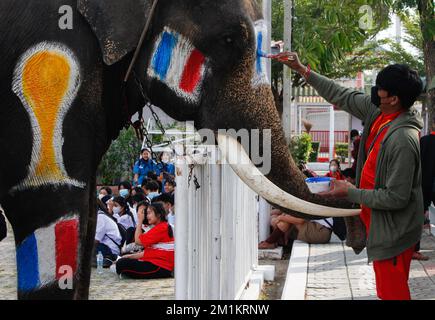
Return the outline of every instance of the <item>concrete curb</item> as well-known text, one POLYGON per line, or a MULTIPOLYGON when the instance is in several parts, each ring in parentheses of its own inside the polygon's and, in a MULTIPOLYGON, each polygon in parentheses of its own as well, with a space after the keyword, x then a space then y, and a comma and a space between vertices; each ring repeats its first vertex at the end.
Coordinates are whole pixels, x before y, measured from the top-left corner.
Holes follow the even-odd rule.
POLYGON ((305 300, 307 281, 308 274, 308 270, 309 248, 310 248, 309 244, 299 241, 294 241, 290 260, 285 283, 282 295, 281 300, 305 300))

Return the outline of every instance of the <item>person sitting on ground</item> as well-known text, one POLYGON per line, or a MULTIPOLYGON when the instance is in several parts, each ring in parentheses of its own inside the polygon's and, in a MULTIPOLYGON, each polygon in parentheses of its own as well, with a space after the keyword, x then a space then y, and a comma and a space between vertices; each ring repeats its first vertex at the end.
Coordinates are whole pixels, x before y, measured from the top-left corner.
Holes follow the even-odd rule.
POLYGON ((145 193, 148 198, 152 201, 154 198, 159 196, 160 195, 159 190, 159 186, 157 182, 155 181, 150 181, 146 183, 145 188, 145 193))
POLYGON ((138 279, 146 279, 167 278, 172 277, 172 273, 174 268, 174 236, 172 228, 165 219, 166 213, 162 203, 155 203, 147 207, 146 218, 149 224, 155 226, 149 231, 143 234, 142 225, 145 219, 144 206, 141 206, 138 211, 138 223, 136 228, 135 239, 136 244, 141 244, 144 248, 143 252, 124 256, 116 262, 116 273, 119 275, 124 275, 131 278, 138 279))
POLYGON ((330 164, 329 171, 326 175, 326 177, 334 178, 336 180, 345 180, 345 178, 342 174, 341 169, 340 162, 338 159, 334 159, 330 161, 330 164))
POLYGON ((112 196, 108 195, 107 195, 101 198, 97 198, 97 207, 98 205, 97 211, 101 211, 107 214, 109 214, 108 205, 108 201, 112 199, 112 196))
POLYGON ((148 174, 146 183, 152 181, 156 182, 158 185, 158 192, 160 193, 161 191, 163 186, 161 181, 160 180, 158 175, 154 171, 150 171, 148 174))
POLYGON ((107 196, 111 196, 112 194, 112 189, 108 187, 104 187, 100 188, 98 197, 100 200, 104 197, 107 196))
POLYGON ((287 232, 288 238, 305 242, 309 244, 324 244, 329 243, 332 235, 333 219, 331 218, 313 221, 309 221, 291 216, 287 214, 282 214, 282 212, 274 218, 271 223, 274 229, 269 238, 259 244, 259 249, 273 249, 277 247, 278 241, 285 237, 287 232))
POLYGON ((174 196, 167 193, 164 193, 159 196, 154 198, 152 203, 159 202, 163 203, 165 210, 167 214, 166 219, 173 229, 175 230, 175 215, 173 211, 174 201, 174 196))
POLYGON ((170 160, 172 155, 168 152, 164 152, 160 154, 160 159, 159 157, 160 163, 156 165, 158 169, 156 173, 159 178, 158 181, 161 181, 162 185, 163 186, 164 186, 167 180, 170 179, 175 179, 175 166, 170 160))
POLYGON ((127 202, 127 203, 131 205, 131 194, 132 186, 129 181, 124 181, 118 184, 118 192, 119 196, 123 197, 127 202))
MULTIPOLYGON (((145 213, 150 203, 150 202, 148 198, 143 194, 138 194, 133 197, 133 201, 138 201, 141 196, 144 197, 144 200, 137 203, 134 208, 134 215, 137 222, 138 220, 137 212, 142 209, 145 213)), ((144 251, 142 245, 139 245, 134 242, 132 242, 123 247, 122 250, 121 254, 124 255, 131 253, 135 253, 144 251)), ((152 229, 153 226, 149 226, 146 219, 145 218, 146 224, 147 225, 142 225, 142 231, 145 233, 152 229)))
POLYGON ((103 263, 104 267, 109 267, 111 263, 108 262, 112 261, 116 261, 118 255, 120 255, 120 249, 122 238, 116 220, 109 214, 103 211, 99 210, 97 217, 97 223, 95 237, 95 242, 93 258, 93 266, 96 266, 96 256, 100 251, 105 259, 103 263))
POLYGON ((126 232, 126 243, 129 244, 134 242, 134 235, 136 227, 136 220, 134 216, 130 210, 129 206, 126 201, 123 197, 118 196, 113 199, 113 206, 112 213, 113 211, 113 216, 116 220, 118 224, 120 224, 125 228, 126 232))
POLYGON ((137 193, 136 195, 132 196, 132 207, 130 207, 130 211, 131 211, 134 217, 135 221, 137 221, 137 208, 138 204, 145 201, 146 202, 149 204, 151 203, 144 193, 137 193))
POLYGON ((175 194, 175 190, 176 184, 175 180, 169 180, 171 179, 167 180, 164 186, 164 193, 167 193, 173 195, 175 194))
POLYGON ((6 238, 7 234, 7 226, 5 218, 1 209, 0 211, 0 241, 1 241, 6 238))

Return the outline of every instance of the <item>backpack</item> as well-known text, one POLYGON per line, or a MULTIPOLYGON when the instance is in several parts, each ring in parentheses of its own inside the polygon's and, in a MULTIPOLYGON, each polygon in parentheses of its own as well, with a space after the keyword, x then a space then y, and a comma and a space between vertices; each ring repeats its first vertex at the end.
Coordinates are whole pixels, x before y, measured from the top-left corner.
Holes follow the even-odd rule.
POLYGON ((123 225, 119 224, 115 218, 104 212, 101 212, 103 213, 99 213, 105 215, 115 222, 117 226, 121 236, 121 243, 118 243, 106 234, 106 235, 113 243, 117 245, 120 250, 121 250, 124 245, 126 241, 127 235, 127 231, 123 225))
POLYGON ((333 225, 330 224, 327 219, 324 219, 326 222, 331 228, 333 232, 341 241, 345 241, 346 239, 347 234, 347 230, 344 218, 338 217, 334 217, 333 220, 333 225))

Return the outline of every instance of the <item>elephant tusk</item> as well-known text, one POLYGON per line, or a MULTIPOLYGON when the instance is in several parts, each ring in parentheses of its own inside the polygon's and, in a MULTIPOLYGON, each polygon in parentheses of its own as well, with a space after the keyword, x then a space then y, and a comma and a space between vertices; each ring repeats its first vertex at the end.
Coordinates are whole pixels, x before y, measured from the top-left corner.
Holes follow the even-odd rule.
POLYGON ((238 176, 255 192, 265 199, 272 203, 280 206, 284 208, 309 215, 324 217, 346 217, 359 215, 362 211, 351 209, 343 209, 328 207, 311 203, 296 197, 282 190, 261 173, 255 166, 240 143, 232 137, 222 134, 217 134, 217 138, 218 144, 223 156, 227 161, 238 176))

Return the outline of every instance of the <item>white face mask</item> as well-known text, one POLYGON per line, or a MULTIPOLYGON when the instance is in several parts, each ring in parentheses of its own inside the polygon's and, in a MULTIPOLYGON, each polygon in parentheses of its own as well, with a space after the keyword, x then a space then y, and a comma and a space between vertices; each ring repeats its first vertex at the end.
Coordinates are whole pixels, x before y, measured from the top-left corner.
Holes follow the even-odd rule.
POLYGON ((334 173, 338 171, 338 167, 336 166, 331 166, 330 169, 330 171, 334 173))
POLYGON ((103 194, 99 194, 98 197, 99 200, 101 200, 106 196, 103 194))
POLYGON ((113 213, 117 215, 119 215, 121 211, 121 207, 113 207, 113 213))

